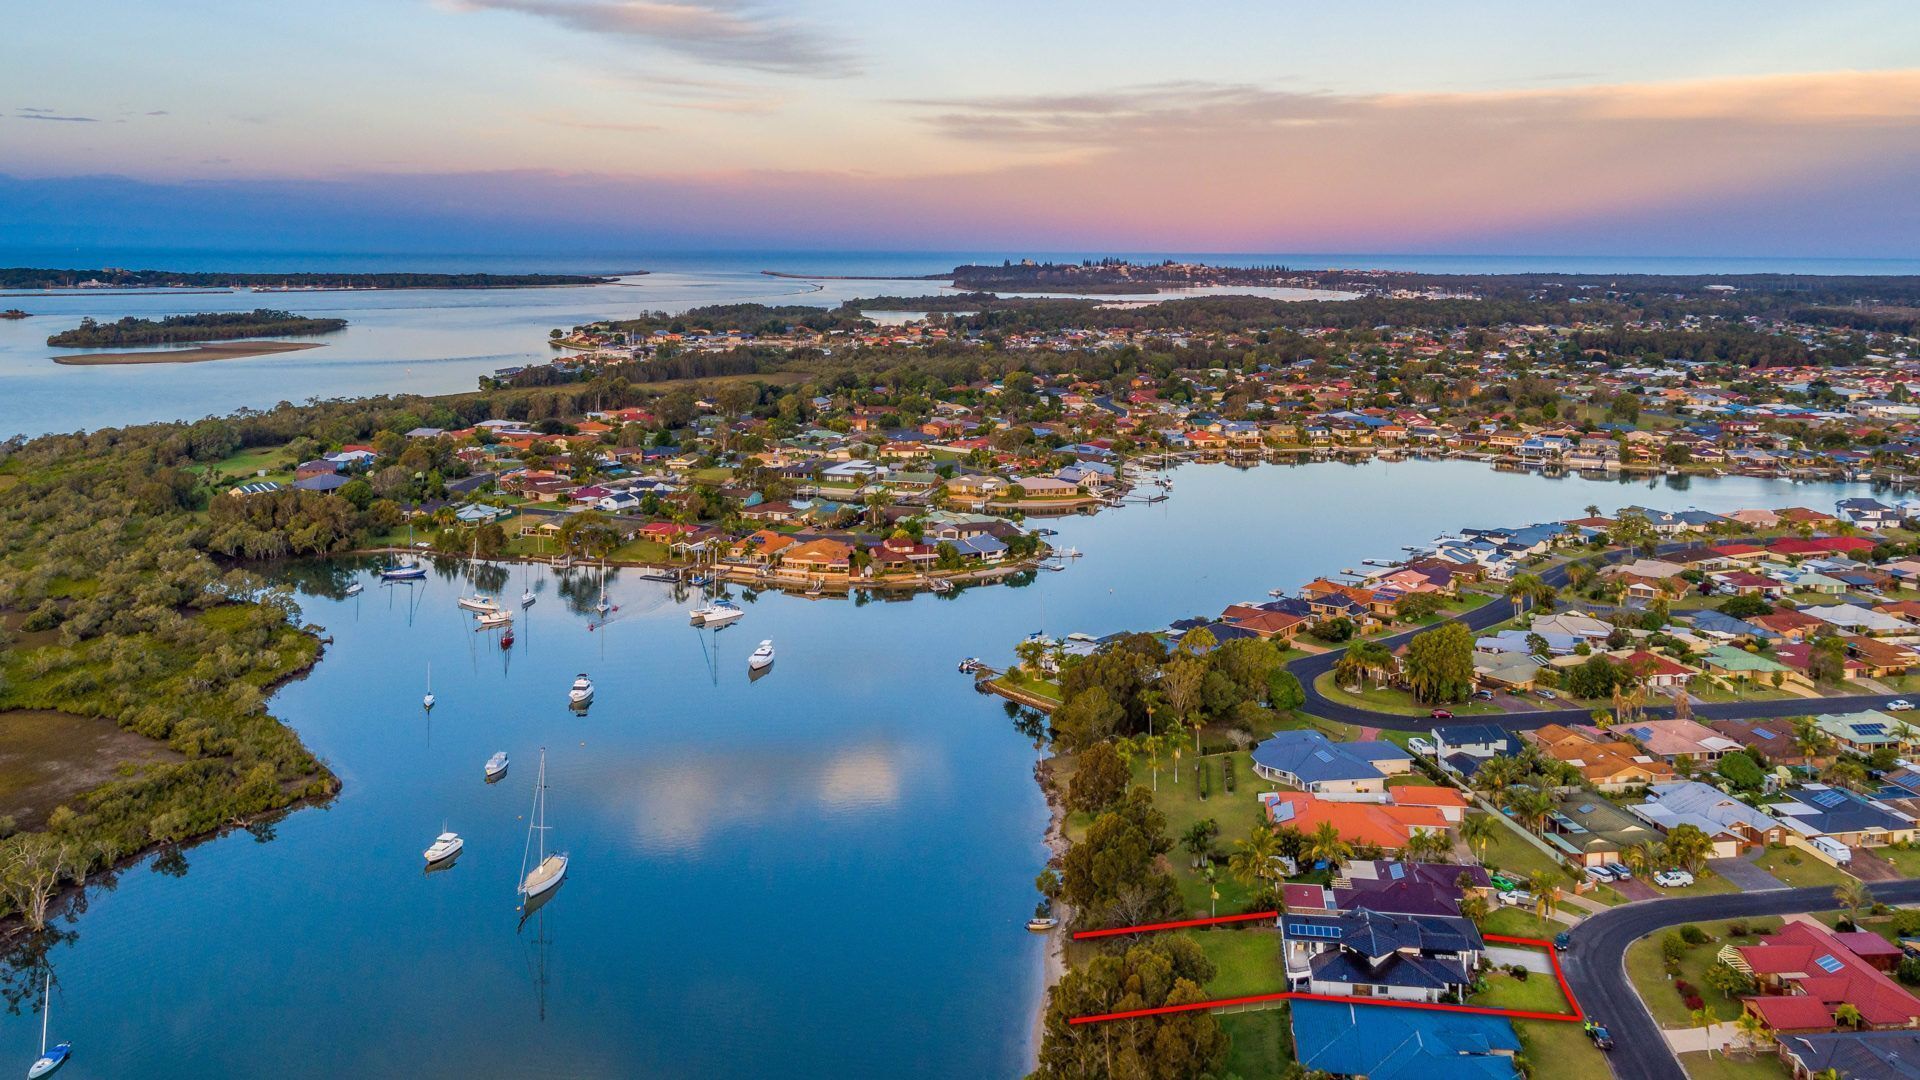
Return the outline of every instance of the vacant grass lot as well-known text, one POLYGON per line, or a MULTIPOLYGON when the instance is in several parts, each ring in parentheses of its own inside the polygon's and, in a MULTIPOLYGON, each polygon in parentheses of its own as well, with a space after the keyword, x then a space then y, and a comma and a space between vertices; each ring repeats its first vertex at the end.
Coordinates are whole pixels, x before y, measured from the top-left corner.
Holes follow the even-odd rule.
POLYGON ((1230 1038, 1231 1044, 1224 1075, 1240 1076, 1244 1080, 1261 1080, 1283 1076, 1295 1060, 1289 1010, 1282 1005, 1257 1011, 1220 1015, 1219 1022, 1230 1038))
POLYGON ((1281 955, 1281 935, 1276 927, 1261 923, 1243 927, 1182 931, 1197 942, 1217 968, 1216 976, 1204 987, 1209 998, 1230 998, 1286 991, 1287 985, 1281 955))
POLYGON ((1695 1052, 1677 1055, 1690 1080, 1784 1080, 1789 1074, 1784 1064, 1774 1054, 1737 1054, 1731 1057, 1725 1054, 1695 1052))
POLYGON ((1791 887, 1804 887, 1821 886, 1832 888, 1855 879, 1844 871, 1827 863, 1815 856, 1792 848, 1770 848, 1756 860, 1756 865, 1766 870, 1791 887))
POLYGON ((1533 971, 1526 980, 1520 980, 1507 973, 1494 973, 1485 977, 1486 990, 1473 996, 1471 1004, 1486 1007, 1538 1012, 1559 1013, 1571 1015, 1572 1010, 1553 976, 1533 971))
POLYGON ((1579 1023, 1538 1020, 1518 1020, 1513 1023, 1523 1045, 1522 1053, 1534 1066, 1534 1077, 1550 1077, 1554 1080, 1613 1080, 1613 1075, 1604 1054, 1593 1046, 1579 1023))

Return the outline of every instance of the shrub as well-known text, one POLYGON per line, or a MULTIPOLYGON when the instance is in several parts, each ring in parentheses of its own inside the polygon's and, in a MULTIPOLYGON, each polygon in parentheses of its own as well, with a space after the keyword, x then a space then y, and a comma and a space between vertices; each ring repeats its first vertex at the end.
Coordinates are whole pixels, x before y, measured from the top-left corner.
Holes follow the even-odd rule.
POLYGON ((1728 924, 1727 931, 1730 936, 1739 937, 1747 936, 1748 932, 1747 925, 1743 922, 1735 921, 1728 924))
POLYGON ((1910 909, 1900 909, 1893 912, 1891 924, 1896 934, 1900 936, 1912 936, 1920 933, 1920 910, 1910 909))
POLYGON ((1843 917, 1836 921, 1835 931, 1845 933, 1853 932, 1858 929, 1852 919, 1843 917))
POLYGON ((1704 1008, 1704 1001, 1699 995, 1687 995, 1684 1000, 1685 1007, 1690 1011, 1699 1010, 1704 1008))
POLYGON ((1524 965, 1515 964, 1510 966, 1509 973, 1515 980, 1524 982, 1528 979, 1530 972, 1524 965))
POLYGON ((1901 959, 1895 969, 1896 977, 1903 983, 1912 984, 1920 984, 1920 958, 1909 956, 1901 959))
POLYGON ((1683 980, 1675 980, 1674 987, 1677 993, 1684 997, 1693 995, 1695 992, 1695 988, 1689 981, 1683 980))
POLYGON ((1687 945, 1697 945, 1704 944, 1711 940, 1710 936, 1698 926, 1691 924, 1686 924, 1679 928, 1679 933, 1687 945))
POLYGON ((1679 932, 1669 931, 1661 939, 1661 953, 1667 960, 1676 962, 1686 955, 1689 947, 1679 932))

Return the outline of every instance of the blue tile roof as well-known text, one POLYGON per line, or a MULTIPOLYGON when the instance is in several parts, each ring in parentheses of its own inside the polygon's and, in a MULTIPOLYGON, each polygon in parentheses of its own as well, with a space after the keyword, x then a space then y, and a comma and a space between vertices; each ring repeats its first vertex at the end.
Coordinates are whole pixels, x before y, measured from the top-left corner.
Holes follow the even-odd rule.
POLYGON ((1291 1003, 1291 1019, 1298 1061, 1306 1067, 1339 1075, 1364 1075, 1374 1080, 1510 1080, 1517 1075, 1508 1055, 1519 1051, 1519 1040, 1509 1020, 1495 1016, 1304 1000, 1291 1003))

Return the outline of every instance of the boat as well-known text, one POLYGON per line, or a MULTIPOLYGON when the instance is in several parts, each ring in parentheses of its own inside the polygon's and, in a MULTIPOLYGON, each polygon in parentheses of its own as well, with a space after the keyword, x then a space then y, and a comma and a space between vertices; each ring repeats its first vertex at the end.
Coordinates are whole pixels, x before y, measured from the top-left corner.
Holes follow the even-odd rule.
POLYGON ((982 661, 975 657, 967 657, 960 661, 957 669, 960 673, 971 674, 978 671, 984 666, 982 661))
POLYGON ((1052 917, 1042 916, 1036 916, 1027 922, 1026 927, 1029 931, 1040 932, 1052 931, 1058 924, 1058 920, 1052 917))
POLYGON ((761 670, 772 665, 775 658, 775 652, 773 642, 769 639, 762 641, 749 657, 748 664, 750 670, 761 670))
POLYGON ((944 594, 952 592, 955 587, 952 582, 944 578, 935 578, 930 581, 929 586, 932 592, 944 594))
POLYGON ((1069 547, 1060 553, 1063 558, 1078 558, 1083 555, 1075 547, 1069 547))
POLYGON ((502 610, 497 610, 481 615, 477 621, 477 628, 483 630, 511 624, 513 617, 512 613, 502 610))
POLYGON ((344 592, 344 596, 355 596, 360 594, 363 590, 363 584, 356 580, 348 585, 344 592))
MULTIPOLYGON (((427 574, 426 566, 409 553, 379 569, 379 576, 387 581, 423 579, 427 574)), ((410 550, 413 546, 412 527, 409 523, 408 532, 408 544, 410 550)))
POLYGON ((742 617, 745 613, 731 601, 723 598, 711 600, 690 612, 690 622, 697 626, 718 626, 727 624, 742 617))
POLYGON ((51 973, 50 968, 46 977, 43 1004, 43 1025, 40 1055, 30 1067, 27 1075, 30 1080, 49 1075, 66 1063, 72 1052, 71 1042, 64 1042, 49 1048, 47 1044, 51 1001, 50 995, 51 973))
POLYGON ((457 855, 463 848, 464 842, 458 834, 450 831, 443 831, 424 852, 424 858, 429 865, 441 862, 457 855))
POLYGON ((576 705, 588 703, 593 698, 595 691, 593 683, 585 673, 581 673, 575 679, 568 693, 569 702, 576 705))
POLYGON ((535 603, 537 597, 529 590, 524 590, 520 601, 523 608, 528 607, 535 603))
POLYGON ((529 901, 559 885, 568 869, 568 855, 563 852, 548 853, 545 848, 545 833, 548 829, 544 822, 546 800, 545 765, 545 750, 543 746, 537 776, 533 810, 529 826, 527 846, 523 856, 523 876, 518 892, 523 901, 529 901), (531 870, 527 870, 527 863, 536 853, 536 835, 538 856, 531 870))
POLYGON ((515 635, 513 630, 510 626, 500 640, 500 647, 503 649, 511 649, 515 642, 515 635))
POLYGON ((436 699, 431 689, 431 665, 429 661, 427 668, 427 688, 422 700, 424 709, 430 710, 434 707, 436 699))
POLYGON ((507 752, 501 751, 494 754, 487 762, 484 767, 485 778, 490 781, 496 779, 505 774, 509 766, 509 758, 507 752))
POLYGON ((457 606, 464 609, 485 615, 496 613, 502 609, 495 598, 484 594, 476 594, 468 597, 462 597, 457 600, 457 606))
POLYGON ((606 597, 606 581, 604 560, 602 560, 601 569, 600 596, 594 610, 603 616, 617 608, 609 603, 606 597))

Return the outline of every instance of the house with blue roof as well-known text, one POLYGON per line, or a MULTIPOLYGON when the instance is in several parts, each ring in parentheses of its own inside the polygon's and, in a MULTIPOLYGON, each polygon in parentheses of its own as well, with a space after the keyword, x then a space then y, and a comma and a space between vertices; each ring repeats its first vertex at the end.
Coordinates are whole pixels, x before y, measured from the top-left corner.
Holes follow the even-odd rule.
POLYGON ((1519 1075, 1512 1062, 1521 1045, 1510 1021, 1499 1016, 1303 1000, 1292 1002, 1290 1017, 1297 1060, 1305 1068, 1338 1076, 1363 1076, 1373 1080, 1514 1080, 1519 1075))
POLYGON ((1390 914, 1362 907, 1351 910, 1286 912, 1279 916, 1284 962, 1290 987, 1317 994, 1438 1003, 1443 997, 1465 1000, 1485 943, 1473 921, 1457 915, 1390 914))
POLYGON ((1317 729, 1280 731, 1255 747, 1252 753, 1253 772, 1265 779, 1315 793, 1384 793, 1388 776, 1407 774, 1412 766, 1410 752, 1396 744, 1382 740, 1355 742, 1333 742, 1317 729))
POLYGON ((1915 821, 1888 804, 1847 789, 1820 784, 1808 784, 1782 794, 1777 800, 1766 805, 1765 810, 1802 839, 1826 835, 1849 847, 1874 846, 1913 840, 1916 834, 1915 821))

